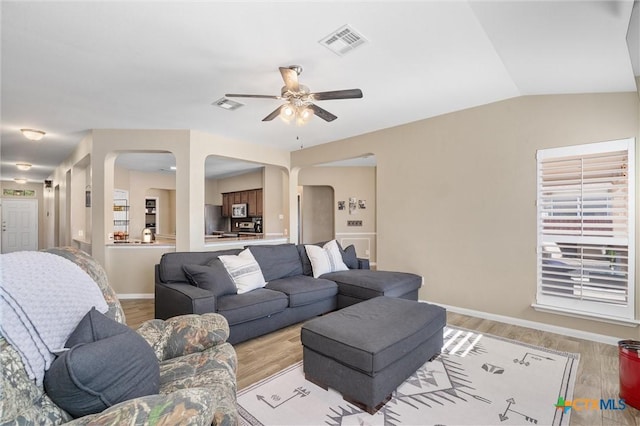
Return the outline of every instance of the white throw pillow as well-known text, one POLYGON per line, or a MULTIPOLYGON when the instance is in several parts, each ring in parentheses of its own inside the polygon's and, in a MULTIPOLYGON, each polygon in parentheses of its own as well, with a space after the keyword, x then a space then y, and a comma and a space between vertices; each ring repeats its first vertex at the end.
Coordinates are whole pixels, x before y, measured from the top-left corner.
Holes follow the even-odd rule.
POLYGON ((249 249, 245 249, 237 255, 224 255, 218 256, 237 288, 237 294, 245 293, 255 289, 264 287, 266 283, 260 267, 249 249))
POLYGON ((331 240, 325 244, 322 248, 314 245, 305 245, 305 249, 311 262, 314 278, 317 278, 326 273, 340 271, 348 270, 348 268, 344 262, 338 245, 336 240, 331 240))

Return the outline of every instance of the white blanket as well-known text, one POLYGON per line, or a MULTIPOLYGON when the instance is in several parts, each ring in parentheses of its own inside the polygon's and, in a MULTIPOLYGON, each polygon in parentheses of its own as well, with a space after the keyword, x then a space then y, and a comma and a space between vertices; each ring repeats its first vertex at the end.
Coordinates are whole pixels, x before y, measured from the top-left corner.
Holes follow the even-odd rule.
POLYGON ((53 254, 42 252, 23 251, 0 255, 0 333, 20 354, 30 378, 35 380, 38 386, 42 386, 45 371, 49 368, 55 357, 54 352, 60 351, 71 333, 85 314, 94 306, 102 313, 107 311, 108 307, 98 286, 80 267, 68 260, 53 254))

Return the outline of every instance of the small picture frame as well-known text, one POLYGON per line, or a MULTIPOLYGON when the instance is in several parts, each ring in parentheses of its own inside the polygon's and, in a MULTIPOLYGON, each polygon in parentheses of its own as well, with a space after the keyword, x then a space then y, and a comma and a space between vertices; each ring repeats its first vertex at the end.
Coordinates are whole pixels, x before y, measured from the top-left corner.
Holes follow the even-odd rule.
POLYGON ((350 197, 349 200, 349 214, 355 214, 356 212, 357 205, 357 201, 356 197, 350 197))
POLYGON ((344 201, 338 201, 337 204, 338 210, 345 210, 346 206, 346 202, 344 201))
POLYGON ((358 200, 358 207, 361 209, 366 209, 366 200, 358 200))

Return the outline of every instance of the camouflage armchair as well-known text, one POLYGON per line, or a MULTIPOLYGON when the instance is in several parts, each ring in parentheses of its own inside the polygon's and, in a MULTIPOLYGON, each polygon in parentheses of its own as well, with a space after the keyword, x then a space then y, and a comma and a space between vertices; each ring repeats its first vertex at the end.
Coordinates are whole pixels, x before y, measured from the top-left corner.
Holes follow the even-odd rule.
MULTIPOLYGON (((28 376, 19 354, 4 338, 0 337, 0 364, 2 368, 0 383, 0 425, 22 425, 33 424, 50 425, 66 423, 78 425, 138 425, 147 424, 176 425, 180 424, 197 425, 237 425, 236 396, 236 355, 232 346, 226 342, 229 332, 227 321, 217 314, 179 316, 166 320, 152 320, 143 324, 137 331, 152 347, 160 363, 160 394, 133 399, 113 406, 100 413, 75 419, 53 403, 42 387, 38 387, 28 376)), ((101 289, 109 308, 106 315, 121 323, 125 323, 124 313, 114 291, 110 286, 103 268, 85 252, 71 248, 56 248, 45 251, 61 256, 76 263, 90 275, 101 289)))

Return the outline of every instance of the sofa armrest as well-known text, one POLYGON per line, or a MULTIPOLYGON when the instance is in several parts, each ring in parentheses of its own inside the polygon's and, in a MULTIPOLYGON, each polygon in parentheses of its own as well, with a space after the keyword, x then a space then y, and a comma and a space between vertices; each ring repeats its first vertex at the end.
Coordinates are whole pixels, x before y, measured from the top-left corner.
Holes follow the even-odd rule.
POLYGON ((189 314, 200 314, 216 312, 216 300, 215 296, 211 291, 193 286, 187 283, 160 283, 156 282, 155 289, 155 314, 156 318, 165 319, 180 315, 189 314))
POLYGON ((370 269, 370 263, 369 259, 362 258, 358 258, 358 269, 370 269))
POLYGON ((221 314, 210 313, 199 315, 195 314, 176 316, 165 321, 158 319, 146 321, 136 330, 152 347, 159 361, 170 359, 198 352, 202 352, 210 348, 225 343, 229 336, 229 326, 227 321, 221 314))
POLYGON ((191 388, 173 392, 165 395, 151 395, 130 400, 114 405, 103 412, 78 418, 66 424, 75 426, 86 425, 128 424, 132 425, 153 424, 183 424, 207 426, 212 424, 216 411, 215 399, 209 389, 203 388, 191 388))

